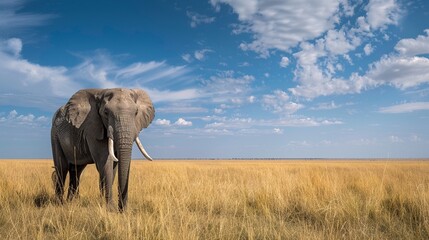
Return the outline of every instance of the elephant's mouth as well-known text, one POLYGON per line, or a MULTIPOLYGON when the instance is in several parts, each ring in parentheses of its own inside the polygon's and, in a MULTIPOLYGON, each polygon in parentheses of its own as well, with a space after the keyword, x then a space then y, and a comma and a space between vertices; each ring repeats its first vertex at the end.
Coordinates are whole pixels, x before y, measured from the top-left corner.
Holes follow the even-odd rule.
MULTIPOLYGON (((114 163, 115 162, 118 162, 118 159, 115 154, 114 147, 114 142, 112 138, 108 138, 108 149, 109 157, 113 158, 114 163)), ((141 142, 138 136, 137 136, 135 140, 136 143, 139 149, 143 155, 147 160, 151 161, 153 160, 147 152, 141 143, 141 142)))

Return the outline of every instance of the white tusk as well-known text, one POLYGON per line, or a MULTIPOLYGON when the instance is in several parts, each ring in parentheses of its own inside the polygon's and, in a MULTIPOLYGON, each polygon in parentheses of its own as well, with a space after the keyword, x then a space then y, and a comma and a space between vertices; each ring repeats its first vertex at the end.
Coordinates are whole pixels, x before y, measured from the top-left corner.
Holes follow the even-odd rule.
POLYGON ((113 139, 109 138, 108 138, 108 148, 109 156, 112 156, 113 157, 113 161, 116 162, 118 162, 119 161, 115 155, 114 152, 114 144, 113 139))
POLYGON ((148 154, 141 143, 138 137, 137 136, 135 140, 137 145, 139 149, 143 155, 147 160, 151 161, 153 160, 148 154))

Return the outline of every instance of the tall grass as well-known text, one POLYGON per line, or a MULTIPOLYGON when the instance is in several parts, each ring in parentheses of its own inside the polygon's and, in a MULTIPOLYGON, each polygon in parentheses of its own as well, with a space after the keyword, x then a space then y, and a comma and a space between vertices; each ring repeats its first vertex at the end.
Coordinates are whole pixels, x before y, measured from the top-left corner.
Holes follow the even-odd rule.
POLYGON ((88 166, 83 173, 79 198, 63 205, 57 205, 52 201, 54 193, 51 178, 51 161, 34 161, 2 160, 0 164, 0 235, 2 239, 345 239, 429 239, 429 162, 423 161, 157 161, 151 162, 133 161, 130 180, 128 210, 123 214, 107 211, 98 190, 98 174, 93 166, 88 166))

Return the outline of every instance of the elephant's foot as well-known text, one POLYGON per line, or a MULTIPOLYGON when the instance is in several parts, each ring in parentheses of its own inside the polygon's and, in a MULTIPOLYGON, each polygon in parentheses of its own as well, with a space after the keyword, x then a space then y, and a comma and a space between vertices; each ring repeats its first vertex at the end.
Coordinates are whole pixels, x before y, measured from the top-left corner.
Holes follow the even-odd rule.
POLYGON ((112 202, 108 202, 107 205, 107 211, 110 212, 117 212, 117 207, 116 209, 114 202, 113 204, 113 200, 112 202))
POLYGON ((67 196, 67 201, 71 201, 75 198, 79 198, 80 194, 79 196, 79 192, 69 192, 67 196))
POLYGON ((64 203, 64 202, 63 198, 59 196, 55 196, 55 197, 52 202, 53 202, 53 204, 59 205, 63 205, 64 203))

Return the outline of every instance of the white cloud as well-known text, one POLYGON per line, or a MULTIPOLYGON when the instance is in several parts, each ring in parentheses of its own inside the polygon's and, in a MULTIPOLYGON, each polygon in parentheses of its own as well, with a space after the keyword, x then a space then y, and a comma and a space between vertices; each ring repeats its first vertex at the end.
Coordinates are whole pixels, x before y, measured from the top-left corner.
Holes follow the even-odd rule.
POLYGON ((20 52, 23 46, 20 39, 15 38, 7 40, 0 40, 0 77, 1 81, 0 100, 4 104, 12 104, 30 107, 38 107, 48 105, 56 107, 80 88, 97 87, 106 88, 117 87, 140 88, 143 84, 154 102, 162 102, 192 99, 201 97, 200 91, 192 88, 173 90, 168 89, 170 85, 187 82, 183 78, 190 70, 184 66, 170 66, 164 61, 138 62, 122 67, 118 65, 108 53, 101 51, 96 51, 91 57, 81 56, 82 62, 76 66, 68 68, 63 66, 44 66, 34 63, 22 58, 20 52), (156 80, 156 84, 150 86, 156 80), (54 101, 59 103, 53 105, 54 101))
POLYGON ((190 121, 186 121, 185 119, 181 118, 179 118, 174 124, 174 125, 181 126, 192 126, 192 122, 190 121))
POLYGON ((364 52, 366 56, 367 54, 367 56, 371 54, 373 51, 374 50, 371 44, 369 43, 364 46, 364 52))
POLYGON ((415 39, 409 38, 400 40, 395 46, 395 50, 399 52, 402 56, 414 56, 422 54, 429 54, 429 29, 425 29, 426 36, 422 35, 420 35, 415 39))
POLYGON ((283 127, 319 127, 342 124, 342 122, 338 120, 304 118, 288 116, 284 118, 276 119, 255 119, 251 118, 219 116, 214 115, 202 117, 200 119, 207 122, 203 129, 197 128, 192 128, 192 134, 199 135, 207 135, 212 136, 212 134, 223 135, 256 135, 267 134, 272 135, 273 133, 278 134, 283 134, 284 130, 283 127))
POLYGON ((262 98, 262 104, 265 109, 272 111, 275 113, 281 113, 292 114, 304 107, 302 104, 300 104, 290 101, 288 94, 285 92, 280 90, 276 90, 271 94, 263 95, 262 98))
POLYGON ((239 105, 248 102, 252 101, 250 94, 252 90, 251 85, 255 78, 251 75, 245 75, 236 77, 234 71, 227 71, 225 72, 220 72, 217 76, 213 76, 208 80, 203 81, 203 91, 205 92, 205 96, 210 98, 211 101, 215 103, 229 103, 235 105, 239 105))
POLYGON ((14 119, 18 114, 16 110, 12 110, 9 114, 8 117, 10 119, 14 119))
MULTIPOLYGON (((116 72, 116 78, 131 78, 137 76, 146 72, 152 71, 160 68, 166 65, 165 61, 159 62, 153 61, 151 61, 146 63, 140 62, 134 63, 130 65, 120 69, 116 72)), ((87 62, 92 62, 95 60, 90 60, 87 62)))
POLYGON ((278 128, 274 128, 273 131, 275 134, 279 134, 279 135, 283 134, 283 129, 278 128))
POLYGON ((336 30, 330 29, 327 33, 323 40, 324 40, 325 49, 331 54, 336 55, 340 55, 345 54, 356 48, 356 46, 360 45, 360 39, 356 37, 353 38, 346 36, 346 31, 345 33, 344 29, 336 30))
POLYGON ((171 91, 173 90, 160 90, 148 88, 144 88, 144 89, 149 95, 154 102, 171 102, 183 100, 196 99, 202 97, 202 96, 199 90, 194 88, 181 90, 171 91))
POLYGON ((192 56, 189 54, 184 54, 181 56, 183 60, 189 63, 192 62, 192 56))
MULTIPOLYGON (((378 30, 383 31, 389 25, 397 24, 402 12, 398 3, 394 0, 370 0, 363 9, 367 14, 356 18, 355 23, 347 24, 342 22, 340 18, 344 16, 348 17, 353 16, 354 10, 360 3, 353 3, 349 1, 333 1, 329 0, 315 1, 278 1, 270 0, 266 1, 250 0, 246 1, 220 0, 210 0, 211 4, 219 9, 222 4, 229 4, 241 22, 238 33, 247 32, 253 33, 254 37, 253 42, 240 44, 241 49, 255 51, 263 57, 268 57, 271 50, 287 51, 299 44, 301 50, 293 54, 297 61, 297 66, 294 72, 295 79, 299 84, 295 87, 289 89, 292 94, 310 99, 320 96, 339 94, 357 93, 365 89, 381 85, 380 80, 371 78, 375 72, 370 72, 362 77, 353 72, 349 79, 344 79, 336 75, 338 71, 343 71, 344 67, 339 61, 338 56, 343 56, 352 66, 353 62, 349 53, 367 41, 369 37, 374 36, 374 31, 378 30)), ((375 47, 370 43, 366 43, 363 48, 366 55, 371 54, 375 47)), ((290 63, 289 58, 283 58, 280 64, 283 68, 290 63)))
POLYGON ((277 49, 285 51, 295 46, 300 42, 312 39, 318 37, 325 32, 333 27, 336 20, 336 15, 339 8, 340 2, 331 0, 297 1, 290 0, 284 1, 266 0, 268 1, 248 0, 210 0, 212 5, 219 8, 221 3, 229 4, 237 14, 239 19, 245 27, 240 27, 254 34, 254 41, 250 43, 244 43, 240 44, 241 49, 254 51, 267 58, 270 49, 277 49))
MULTIPOLYGON (((114 61, 115 57, 110 55, 108 52, 101 50, 96 50, 92 55, 78 55, 83 61, 75 67, 70 68, 70 77, 84 83, 90 87, 100 87, 104 88, 121 87, 125 87, 134 88, 144 86, 147 90, 156 87, 156 89, 168 89, 170 86, 187 81, 186 77, 190 70, 189 68, 183 65, 181 66, 173 66, 166 63, 166 61, 135 62, 125 66, 121 66, 120 62, 114 61)), ((165 90, 158 90, 167 93, 171 91, 165 90)))
POLYGON ((214 113, 219 114, 223 114, 225 112, 224 109, 220 108, 215 108, 214 111, 214 113))
POLYGON ((285 57, 282 57, 280 62, 279 65, 284 68, 285 68, 289 65, 290 61, 289 58, 285 57))
POLYGON ((17 57, 20 55, 22 48, 22 43, 21 39, 17 38, 10 38, 10 39, 0 42, 0 50, 6 53, 8 53, 16 57, 17 57))
POLYGON ((211 23, 215 21, 215 17, 210 17, 203 15, 200 14, 195 12, 190 11, 186 11, 187 15, 191 20, 191 22, 190 24, 193 29, 199 25, 203 24, 207 24, 211 23))
POLYGON ((180 102, 172 102, 172 103, 166 106, 161 107, 157 107, 156 110, 157 113, 197 113, 205 112, 209 111, 205 108, 196 106, 192 106, 191 104, 180 102))
POLYGON ((211 116, 206 116, 200 119, 207 122, 212 122, 207 124, 206 124, 205 128, 220 128, 218 127, 227 128, 240 128, 252 126, 248 123, 253 123, 253 119, 251 118, 238 118, 240 117, 229 118, 225 116, 218 116, 215 115, 211 116))
POLYGON ((330 110, 339 108, 341 106, 339 106, 333 101, 329 102, 318 103, 316 107, 313 107, 310 109, 315 110, 330 110))
POLYGON ((379 112, 384 113, 407 113, 417 111, 425 110, 429 110, 429 102, 416 102, 412 103, 407 103, 396 105, 391 106, 387 107, 384 107, 379 110, 379 112))
POLYGON ((410 136, 410 141, 415 142, 421 142, 422 140, 422 138, 415 134, 414 134, 410 136))
POLYGON ((370 0, 366 8, 367 12, 367 20, 372 29, 377 29, 381 28, 382 29, 391 24, 396 25, 401 17, 401 10, 399 5, 396 0, 370 0))
MULTIPOLYGON (((409 88, 418 86, 425 83, 429 83, 429 73, 427 70, 429 67, 429 59, 425 57, 415 56, 407 56, 411 54, 424 54, 427 50, 420 44, 426 41, 426 37, 420 36, 416 40, 410 39, 406 41, 399 41, 396 48, 400 54, 396 54, 384 55, 380 60, 370 64, 369 68, 363 76, 353 72, 348 79, 336 78, 335 71, 339 68, 334 68, 328 58, 327 62, 319 62, 319 59, 327 56, 324 50, 324 41, 318 39, 314 44, 304 43, 300 45, 302 50, 294 54, 297 59, 297 68, 294 73, 296 80, 300 83, 295 87, 288 89, 293 95, 312 99, 319 96, 325 96, 339 94, 359 93, 363 90, 369 89, 383 85, 390 85, 403 90, 409 88)), ((366 53, 372 51, 373 46, 365 45, 366 53)))
POLYGON ((380 61, 376 62, 370 66, 370 70, 366 73, 364 77, 368 78, 375 82, 378 85, 385 84, 389 84, 394 86, 400 89, 405 89, 417 86, 424 83, 429 83, 429 59, 424 57, 408 57, 388 56, 384 56, 380 61))
POLYGON ((276 120, 272 121, 272 124, 276 126, 293 127, 316 127, 321 126, 338 125, 343 124, 343 122, 338 120, 326 120, 328 119, 320 120, 307 117, 305 118, 289 118, 276 120))
POLYGON ((53 67, 42 66, 38 64, 32 63, 27 60, 21 58, 20 53, 22 48, 22 44, 20 39, 13 38, 5 41, 0 41, 0 79, 2 79, 2 87, 0 92, 4 94, 13 93, 13 96, 23 94, 27 97, 29 94, 42 95, 49 97, 53 96, 58 97, 67 97, 81 86, 72 80, 68 75, 69 73, 67 68, 61 66, 53 67))
POLYGON ((11 33, 22 30, 22 29, 30 27, 39 26, 43 25, 47 23, 49 19, 53 19, 54 15, 44 14, 36 14, 22 11, 22 8, 25 1, 23 0, 2 0, 0 3, 0 30, 2 34, 7 33, 11 33))
POLYGON ((195 59, 199 60, 200 61, 204 60, 207 53, 212 52, 212 50, 208 49, 201 49, 203 50, 198 50, 194 52, 194 55, 195 59))
POLYGON ((35 116, 34 114, 30 113, 26 115, 20 114, 15 110, 11 110, 6 116, 1 116, 5 114, 4 113, 0 113, 0 123, 1 123, 7 126, 18 125, 24 125, 36 127, 40 127, 42 126, 46 127, 50 124, 50 120, 48 117, 41 115, 43 116, 35 116))
POLYGON ((189 127, 193 125, 194 124, 190 121, 188 121, 183 118, 178 118, 177 121, 172 124, 170 120, 164 119, 158 119, 153 123, 156 125, 166 127, 175 127, 173 126, 182 127, 189 127))
POLYGON ((164 119, 157 119, 154 123, 156 124, 154 125, 165 126, 170 126, 171 123, 170 120, 164 119))
POLYGON ((312 145, 305 140, 302 141, 290 141, 287 145, 291 146, 300 147, 308 147, 312 145))
POLYGON ((247 99, 249 103, 254 103, 256 99, 256 97, 252 95, 253 96, 249 96, 247 99))
POLYGON ((393 143, 399 143, 404 142, 402 138, 401 140, 401 138, 397 136, 391 135, 390 137, 389 135, 389 140, 393 143))

